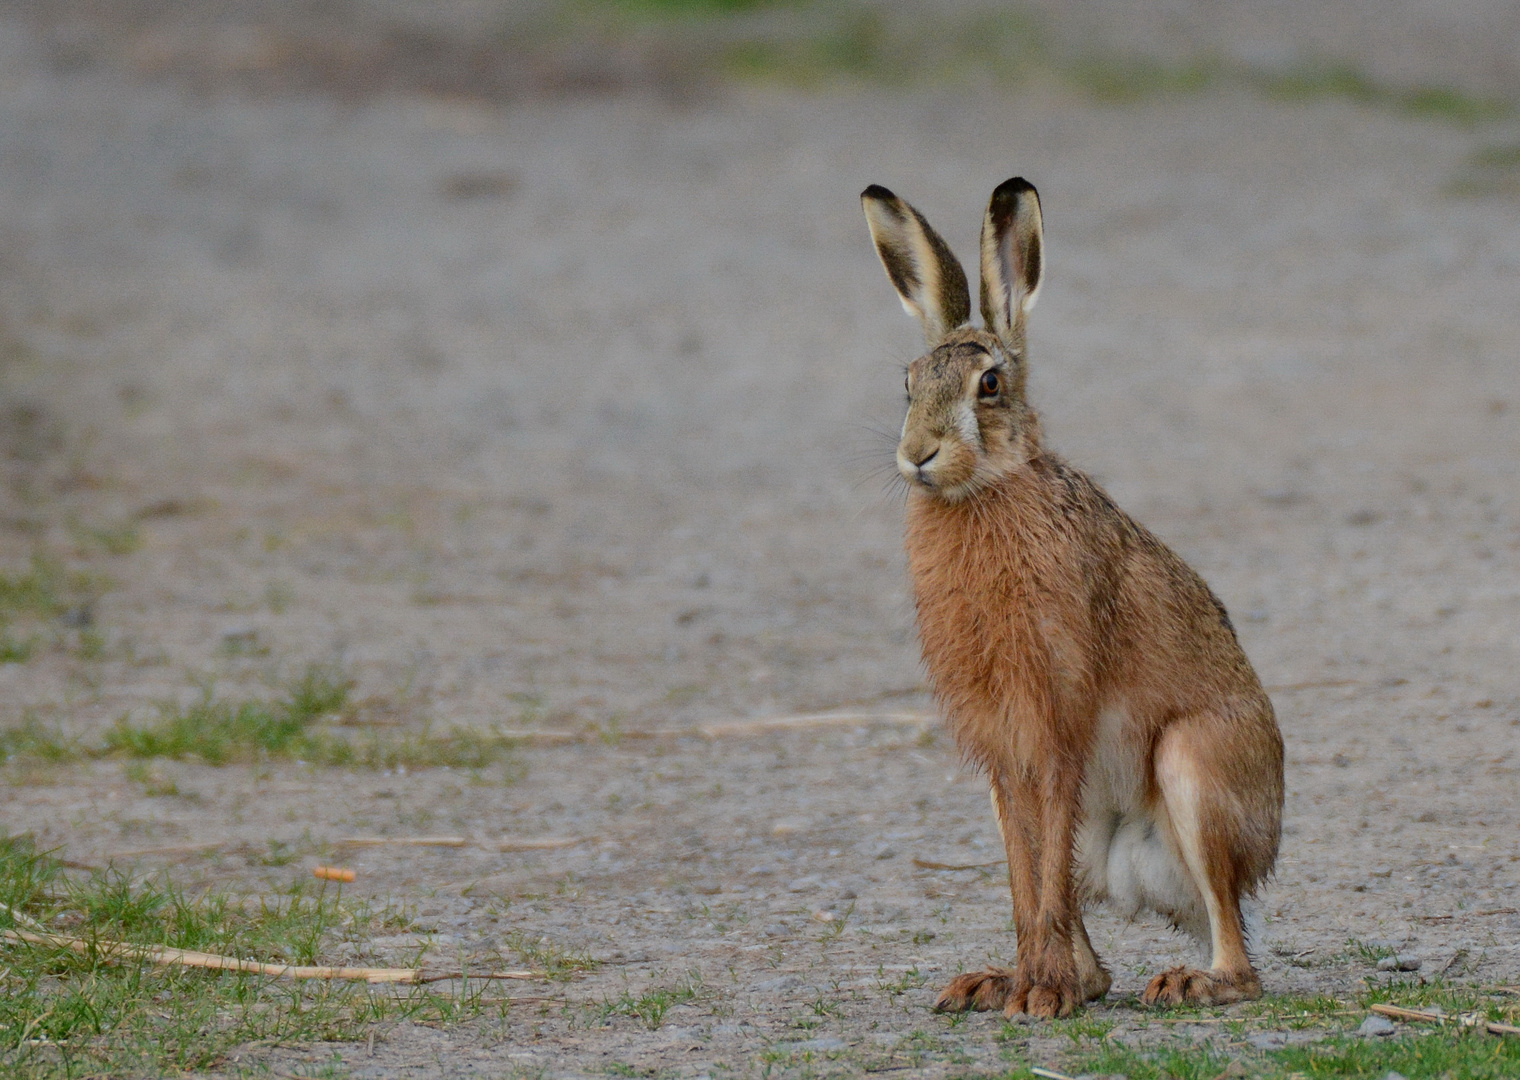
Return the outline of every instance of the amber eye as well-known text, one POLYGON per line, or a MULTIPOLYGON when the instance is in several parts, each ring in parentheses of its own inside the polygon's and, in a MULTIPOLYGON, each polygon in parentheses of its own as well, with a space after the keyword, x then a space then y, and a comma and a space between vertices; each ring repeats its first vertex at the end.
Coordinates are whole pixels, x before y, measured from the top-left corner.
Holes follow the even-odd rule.
POLYGON ((1000 387, 1000 378, 995 370, 987 370, 981 377, 979 388, 980 396, 987 398, 995 397, 1000 387))

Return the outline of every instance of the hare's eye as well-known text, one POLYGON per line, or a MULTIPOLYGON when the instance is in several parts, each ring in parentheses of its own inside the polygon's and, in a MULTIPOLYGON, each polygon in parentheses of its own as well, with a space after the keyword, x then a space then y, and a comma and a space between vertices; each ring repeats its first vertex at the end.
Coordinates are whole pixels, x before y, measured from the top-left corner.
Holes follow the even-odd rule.
POLYGON ((997 372, 993 370, 988 370, 981 377, 979 388, 980 396, 986 398, 994 397, 999 392, 1000 382, 997 372))

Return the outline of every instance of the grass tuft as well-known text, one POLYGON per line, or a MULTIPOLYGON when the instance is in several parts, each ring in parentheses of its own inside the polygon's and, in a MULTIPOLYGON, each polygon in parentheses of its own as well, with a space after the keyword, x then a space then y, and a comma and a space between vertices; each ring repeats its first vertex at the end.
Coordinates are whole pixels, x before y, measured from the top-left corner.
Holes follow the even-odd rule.
POLYGON ((137 726, 124 716, 106 736, 105 751, 137 758, 198 758, 212 765, 270 757, 300 758, 320 761, 332 754, 322 735, 312 729, 318 720, 345 707, 353 683, 331 667, 313 665, 289 687, 285 698, 272 701, 247 701, 237 704, 215 699, 209 688, 189 709, 161 708, 157 722, 137 726))
POLYGON ((501 766, 506 782, 514 782, 526 774, 515 740, 497 732, 457 727, 438 735, 428 728, 392 736, 373 729, 353 734, 335 731, 331 722, 349 713, 353 680, 335 666, 318 664, 310 666, 275 698, 234 702, 218 698, 209 686, 190 707, 161 706, 156 717, 140 722, 124 715, 107 733, 102 745, 88 746, 46 729, 32 716, 20 725, 0 730, 0 764, 16 759, 52 765, 113 756, 142 761, 155 759, 196 760, 215 766, 282 759, 320 766, 389 770, 438 767, 478 770, 501 766))
MULTIPOLYGON (((155 967, 145 962, 112 960, 55 947, 7 943, 0 978, 0 1073, 46 1080, 86 1076, 157 1075, 213 1069, 233 1047, 260 1040, 306 1042, 360 1039, 372 1024, 410 1018, 428 1022, 452 1021, 481 1012, 486 1003, 479 993, 439 991, 426 987, 382 988, 350 983, 295 983, 238 973, 155 967)), ((387 930, 394 921, 394 910, 344 900, 338 891, 298 883, 276 896, 246 899, 216 893, 190 898, 165 878, 136 879, 114 870, 70 876, 51 854, 37 850, 30 837, 0 837, 0 928, 23 922, 84 939, 167 945, 275 962, 316 963, 336 944, 387 930)))
MULTIPOLYGON (((1492 1019, 1505 1019, 1505 1002, 1478 991, 1435 983, 1396 983, 1368 988, 1351 1001, 1325 996, 1268 998, 1248 1005, 1239 1017, 1217 1029, 1217 1039, 1194 1046, 1177 1045, 1172 1028, 1150 1027, 1133 1046, 1099 1024, 1083 1025, 1080 1017, 1052 1027, 1072 1040, 1073 1046, 1061 1056, 1060 1069, 1073 1074, 1121 1074, 1132 1080, 1208 1080, 1223 1076, 1246 1076, 1277 1080, 1313 1077, 1338 1077, 1380 1080, 1391 1072, 1410 1077, 1458 1076, 1487 1080, 1520 1075, 1520 1040, 1499 1038, 1452 1025, 1402 1024, 1392 1037, 1370 1038, 1355 1033, 1371 1003, 1385 1001, 1413 1008, 1436 1008, 1450 1015, 1478 1013, 1492 1019), (1294 1043, 1274 1049, 1258 1049, 1243 1038, 1248 1033, 1291 1032, 1294 1043), (1151 1038, 1164 1030, 1169 1038, 1159 1044, 1151 1038)), ((1166 1019, 1187 1014, 1169 1009, 1166 1019)), ((1027 1075, 1017 1068, 1012 1075, 1027 1075)))
POLYGON ((575 974, 594 970, 599 966, 598 962, 583 950, 568 950, 541 936, 532 936, 521 930, 508 933, 504 940, 505 945, 526 965, 533 969, 545 971, 554 979, 567 979, 575 974))
POLYGON ((627 1016, 637 1018, 650 1030, 658 1030, 670 1008, 695 1000, 700 983, 689 977, 667 986, 655 987, 637 996, 626 989, 618 998, 605 1000, 601 1009, 601 1017, 604 1021, 613 1016, 627 1016))

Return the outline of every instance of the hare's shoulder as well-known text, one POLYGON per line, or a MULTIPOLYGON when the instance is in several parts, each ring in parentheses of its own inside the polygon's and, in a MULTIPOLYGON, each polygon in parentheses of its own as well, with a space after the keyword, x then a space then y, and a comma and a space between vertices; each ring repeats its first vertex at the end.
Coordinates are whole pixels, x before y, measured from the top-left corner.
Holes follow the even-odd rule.
POLYGON ((1052 503, 1058 514, 1085 535, 1085 548, 1104 568, 1096 576, 1117 587, 1122 582, 1143 593, 1171 595, 1217 619, 1232 635, 1234 630, 1224 606, 1202 577, 1180 556, 1150 530, 1124 511, 1095 479, 1055 454, 1044 454, 1041 463, 1045 487, 1052 493, 1052 503))

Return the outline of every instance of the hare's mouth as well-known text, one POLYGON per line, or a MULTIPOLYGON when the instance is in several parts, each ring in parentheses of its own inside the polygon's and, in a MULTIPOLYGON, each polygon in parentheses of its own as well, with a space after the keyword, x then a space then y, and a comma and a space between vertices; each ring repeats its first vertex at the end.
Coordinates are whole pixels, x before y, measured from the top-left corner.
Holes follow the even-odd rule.
POLYGON ((933 447, 912 447, 906 451, 900 447, 897 456, 897 465, 900 474, 911 486, 953 502, 963 497, 975 488, 978 469, 974 455, 967 448, 951 441, 942 441, 933 447))

